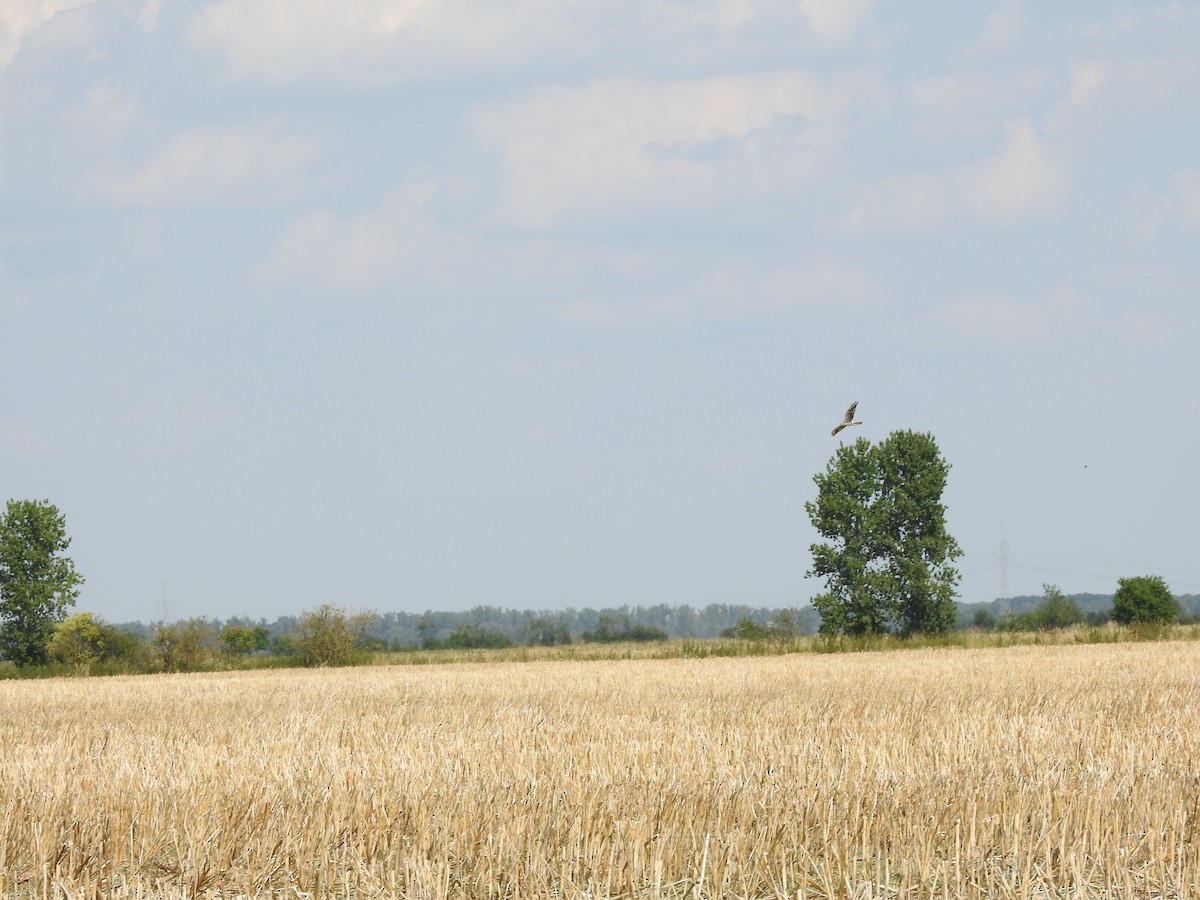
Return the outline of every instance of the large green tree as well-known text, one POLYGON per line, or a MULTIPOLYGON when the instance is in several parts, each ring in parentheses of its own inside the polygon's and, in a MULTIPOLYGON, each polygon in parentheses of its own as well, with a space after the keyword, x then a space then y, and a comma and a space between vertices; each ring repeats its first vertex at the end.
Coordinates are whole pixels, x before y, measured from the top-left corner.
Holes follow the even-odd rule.
POLYGON ((64 517, 49 501, 9 500, 0 522, 0 654, 20 666, 43 664, 48 661, 48 645, 57 624, 77 598, 83 579, 76 571, 71 559, 63 555, 70 543, 66 530, 64 517))
POLYGON ((864 438, 840 447, 824 472, 813 477, 818 489, 817 500, 806 503, 807 512, 824 542, 811 545, 813 564, 808 574, 826 578, 827 591, 813 599, 813 606, 822 616, 821 632, 864 635, 888 632, 940 634, 952 629, 955 621, 954 594, 960 575, 951 563, 962 554, 957 542, 946 530, 944 505, 941 500, 950 467, 942 457, 932 435, 898 430, 876 445, 864 438))
POLYGON ((1168 623, 1177 621, 1181 609, 1161 576, 1139 576, 1118 579, 1118 586, 1113 599, 1113 619, 1121 624, 1146 623, 1168 623))

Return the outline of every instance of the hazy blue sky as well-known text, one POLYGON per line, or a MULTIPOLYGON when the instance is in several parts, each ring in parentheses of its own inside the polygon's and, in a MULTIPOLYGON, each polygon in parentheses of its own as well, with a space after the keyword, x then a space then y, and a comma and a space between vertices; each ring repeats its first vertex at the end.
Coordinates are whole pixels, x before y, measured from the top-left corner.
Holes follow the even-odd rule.
POLYGON ((1112 592, 1120 575, 1162 574, 1177 593, 1200 593, 1200 398, 1200 3, 821 0, 215 0, 2 0, 0 22, 0 497, 52 500, 65 515, 85 587, 78 606, 115 621, 157 618, 165 590, 172 617, 292 614, 325 602, 387 610, 731 603, 803 606, 822 584, 805 578, 815 534, 803 509, 839 441, 909 429, 932 432, 950 463, 949 526, 962 545, 963 600, 999 597, 1002 527, 1011 551, 1010 593, 1112 592), (830 430, 853 399, 865 424, 831 439, 830 430))

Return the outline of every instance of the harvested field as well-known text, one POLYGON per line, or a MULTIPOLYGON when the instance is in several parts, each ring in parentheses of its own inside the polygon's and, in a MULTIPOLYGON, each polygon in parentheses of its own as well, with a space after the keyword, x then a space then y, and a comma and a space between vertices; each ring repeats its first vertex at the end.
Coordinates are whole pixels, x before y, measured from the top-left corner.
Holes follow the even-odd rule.
POLYGON ((1200 897, 1200 643, 1163 642, 734 658, 436 665, 0 682, 0 895, 26 897, 823 897, 873 898, 1200 897))

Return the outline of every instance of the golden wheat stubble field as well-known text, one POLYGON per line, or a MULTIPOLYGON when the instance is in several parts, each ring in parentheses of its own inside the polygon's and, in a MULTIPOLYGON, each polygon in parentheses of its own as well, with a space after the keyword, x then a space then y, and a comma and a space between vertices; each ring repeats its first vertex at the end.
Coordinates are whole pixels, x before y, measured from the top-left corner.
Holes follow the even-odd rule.
POLYGON ((1200 897, 1200 643, 1170 642, 692 660, 503 663, 55 680, 0 683, 0 893, 5 896, 692 897, 1200 897))

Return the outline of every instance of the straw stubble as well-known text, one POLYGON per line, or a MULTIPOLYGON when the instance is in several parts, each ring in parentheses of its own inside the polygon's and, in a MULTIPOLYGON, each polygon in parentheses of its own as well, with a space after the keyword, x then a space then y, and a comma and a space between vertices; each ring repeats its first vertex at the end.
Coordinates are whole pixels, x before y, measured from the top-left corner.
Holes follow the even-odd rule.
POLYGON ((1158 643, 709 659, 509 663, 55 680, 0 683, 0 891, 17 896, 641 897, 1185 897, 1200 891, 1196 828, 1200 783, 1200 644, 1158 643))

